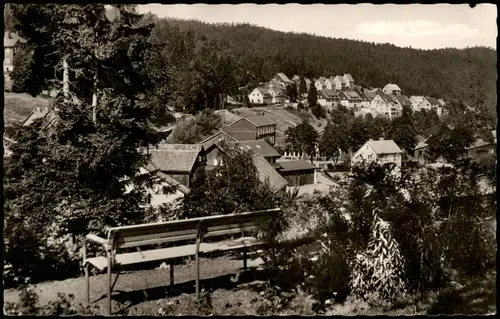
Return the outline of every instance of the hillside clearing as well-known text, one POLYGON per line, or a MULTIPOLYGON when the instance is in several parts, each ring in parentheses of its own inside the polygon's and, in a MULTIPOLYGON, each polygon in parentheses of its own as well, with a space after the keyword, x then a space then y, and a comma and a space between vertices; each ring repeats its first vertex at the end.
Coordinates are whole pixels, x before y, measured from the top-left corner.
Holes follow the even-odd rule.
POLYGON ((37 107, 44 108, 49 106, 49 99, 41 96, 37 97, 33 97, 26 93, 18 93, 4 92, 4 125, 8 126, 14 124, 19 124, 31 114, 37 107))

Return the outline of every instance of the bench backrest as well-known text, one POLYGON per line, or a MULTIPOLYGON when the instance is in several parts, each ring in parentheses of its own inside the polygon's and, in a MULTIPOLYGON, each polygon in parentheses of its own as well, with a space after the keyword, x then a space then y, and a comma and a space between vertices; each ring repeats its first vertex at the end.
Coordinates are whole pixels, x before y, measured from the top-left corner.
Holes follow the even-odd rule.
POLYGON ((212 216, 182 220, 157 223, 117 227, 111 228, 108 233, 108 244, 116 249, 134 247, 172 242, 176 242, 206 238, 255 231, 272 223, 280 208, 236 214, 212 216))

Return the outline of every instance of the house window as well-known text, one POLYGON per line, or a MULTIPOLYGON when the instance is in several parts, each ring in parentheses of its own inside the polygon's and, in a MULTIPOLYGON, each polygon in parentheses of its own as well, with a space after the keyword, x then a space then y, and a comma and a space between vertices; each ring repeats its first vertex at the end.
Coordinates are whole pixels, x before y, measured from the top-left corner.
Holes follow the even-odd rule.
POLYGON ((373 155, 371 154, 368 155, 368 160, 372 160, 373 155))

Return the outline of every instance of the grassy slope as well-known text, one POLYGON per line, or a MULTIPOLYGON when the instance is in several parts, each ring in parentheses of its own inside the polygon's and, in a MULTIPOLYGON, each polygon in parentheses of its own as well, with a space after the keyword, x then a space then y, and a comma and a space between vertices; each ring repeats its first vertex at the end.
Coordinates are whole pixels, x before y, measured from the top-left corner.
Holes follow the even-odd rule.
POLYGON ((21 122, 29 116, 33 110, 34 110, 38 107, 49 107, 49 99, 42 97, 33 97, 30 95, 25 93, 19 94, 15 93, 5 92, 4 95, 4 125, 17 124, 21 122))

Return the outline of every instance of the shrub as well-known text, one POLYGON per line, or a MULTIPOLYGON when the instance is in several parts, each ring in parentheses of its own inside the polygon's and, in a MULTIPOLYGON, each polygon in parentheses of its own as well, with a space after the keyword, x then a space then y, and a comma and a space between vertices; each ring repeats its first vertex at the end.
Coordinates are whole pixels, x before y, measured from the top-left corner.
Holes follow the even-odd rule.
POLYGON ((352 264, 352 274, 351 285, 354 294, 366 300, 375 297, 375 299, 394 300, 399 297, 406 291, 406 284, 404 280, 404 266, 403 257, 399 248, 399 245, 392 235, 391 224, 383 220, 375 213, 372 229, 372 236, 365 251, 358 252, 352 264))

